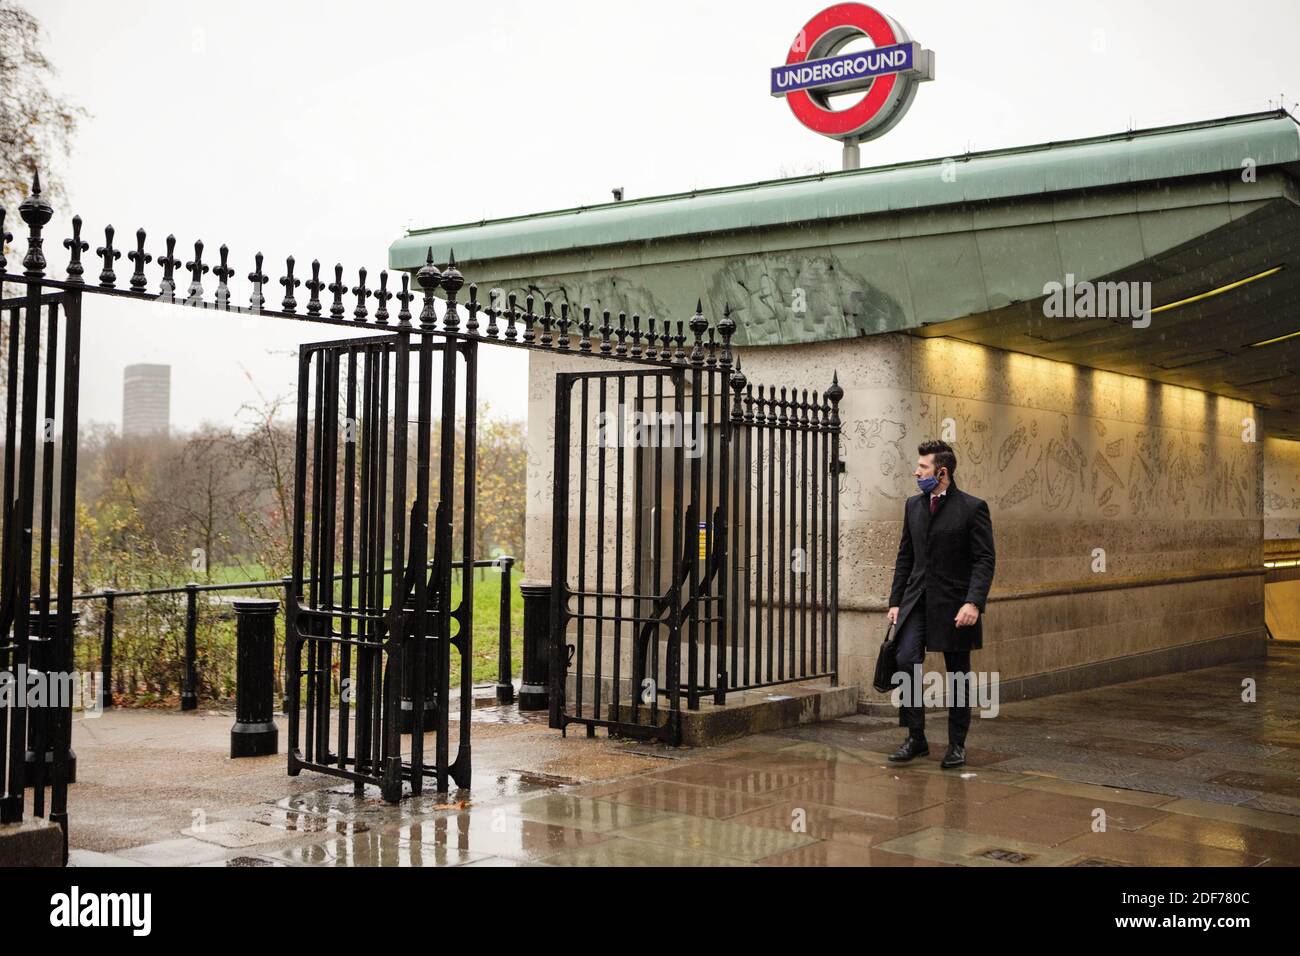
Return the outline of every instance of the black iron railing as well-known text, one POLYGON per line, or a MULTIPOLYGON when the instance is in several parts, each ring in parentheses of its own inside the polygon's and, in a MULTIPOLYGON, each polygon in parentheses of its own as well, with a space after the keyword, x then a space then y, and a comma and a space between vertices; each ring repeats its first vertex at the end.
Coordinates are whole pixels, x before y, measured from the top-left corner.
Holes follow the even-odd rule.
MULTIPOLYGON (((275 591, 281 593, 282 607, 291 593, 292 578, 287 576, 277 579, 207 584, 191 583, 160 588, 126 589, 105 588, 72 596, 72 602, 103 602, 99 619, 98 668, 92 668, 99 676, 99 707, 106 709, 114 707, 113 688, 121 685, 121 671, 115 671, 115 635, 119 600, 183 594, 186 600, 184 635, 183 674, 179 697, 182 712, 198 708, 203 676, 200 671, 199 636, 199 595, 226 592, 275 591)), ((512 601, 514 556, 503 556, 498 558, 456 562, 464 574, 477 569, 499 568, 501 574, 498 631, 498 664, 495 691, 498 702, 508 703, 514 700, 512 653, 512 601)), ((381 575, 391 576, 392 568, 384 568, 381 575)), ((342 581, 345 574, 334 574, 334 581, 342 581)), ((51 609, 47 614, 52 618, 58 615, 51 609)), ((74 647, 78 635, 74 627, 74 647)), ((91 654, 82 658, 94 660, 91 654)))
MULTIPOLYGON (((286 602, 290 775, 309 769, 380 787, 386 800, 421 792, 425 778, 470 787, 469 696, 461 693, 458 754, 449 753, 450 649, 460 651, 462 690, 472 682, 473 574, 464 576, 460 606, 452 606, 452 576, 475 541, 477 358, 480 347, 517 348, 554 355, 566 364, 557 397, 550 645, 551 722, 673 739, 679 710, 738 689, 837 673, 839 384, 818 393, 749 390, 731 345, 737 326, 724 303, 698 304, 689 319, 592 309, 581 301, 537 299, 529 286, 490 291, 485 304, 449 255, 440 270, 429 247, 424 266, 390 292, 386 270, 372 289, 365 268, 350 288, 342 267, 311 262, 307 282, 290 256, 277 282, 254 253, 246 306, 237 305, 231 249, 221 245, 211 266, 201 240, 183 267, 172 235, 155 261, 143 229, 135 231, 129 278, 110 225, 89 271, 81 217, 72 217, 64 279, 48 276, 44 232, 54 213, 37 180, 17 211, 28 230, 20 274, 5 260, 5 212, 0 209, 0 321, 7 320, 9 358, 0 505, 0 667, 71 671, 75 602, 103 599, 110 637, 118 600, 134 593, 74 595, 81 305, 86 294, 344 328, 349 338, 300 349, 294 488, 293 571, 286 602), (588 387, 598 382, 600 411, 609 398, 651 400, 678 421, 677 445, 589 454, 588 387), (359 719, 351 741, 345 708, 331 715, 329 685, 337 663, 341 681, 355 662, 359 719), (705 420, 703 454, 685 455, 679 430, 688 415, 692 429, 705 420), (612 525, 617 544, 605 562, 605 543, 569 535, 612 525), (391 596, 377 579, 385 562, 393 563, 391 596), (596 689, 625 683, 628 694, 617 701, 596 689), (342 566, 343 594, 335 597, 332 575, 342 566), (621 491, 625 500, 605 503, 605 488, 621 491), (353 559, 363 583, 352 596, 353 559), (409 759, 400 736, 411 725, 409 759), (297 727, 305 687, 305 729, 297 727), (426 729, 435 750, 425 760, 426 729)), ((0 705, 0 823, 21 821, 29 717, 22 707, 0 705)), ((49 815, 66 833, 71 708, 62 705, 34 723, 36 752, 52 747, 49 815)), ((263 583, 162 588, 187 595, 182 706, 197 704, 198 593, 263 583)), ((46 816, 43 780, 38 779, 33 811, 46 816)))
POLYGON ((838 512, 842 389, 835 374, 825 390, 751 385, 727 348, 735 324, 724 314, 721 348, 700 336, 705 321, 699 313, 691 322, 698 339, 682 366, 648 372, 636 370, 560 372, 557 383, 552 591, 551 723, 560 730, 573 723, 626 736, 679 742, 682 710, 699 710, 702 700, 725 706, 729 694, 800 681, 838 681, 838 512))

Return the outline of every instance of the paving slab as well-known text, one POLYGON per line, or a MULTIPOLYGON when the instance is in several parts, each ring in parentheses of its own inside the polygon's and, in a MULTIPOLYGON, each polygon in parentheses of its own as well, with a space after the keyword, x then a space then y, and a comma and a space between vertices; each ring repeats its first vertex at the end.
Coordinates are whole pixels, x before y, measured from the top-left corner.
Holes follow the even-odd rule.
POLYGON ((707 866, 965 866, 1300 865, 1300 704, 1300 653, 1270 650, 1269 659, 1003 705, 998 716, 973 723, 965 768, 941 769, 947 726, 940 712, 928 728, 932 755, 899 766, 886 759, 905 735, 892 717, 854 714, 694 748, 550 731, 543 717, 502 706, 474 710, 474 786, 439 795, 430 788, 389 805, 374 788, 307 771, 288 778, 285 755, 232 761, 228 754, 231 714, 209 708, 190 713, 116 710, 74 726, 80 780, 69 790, 71 863, 77 866, 519 866, 546 865, 707 866), (1240 677, 1248 673, 1260 682, 1260 704, 1239 701, 1240 677))

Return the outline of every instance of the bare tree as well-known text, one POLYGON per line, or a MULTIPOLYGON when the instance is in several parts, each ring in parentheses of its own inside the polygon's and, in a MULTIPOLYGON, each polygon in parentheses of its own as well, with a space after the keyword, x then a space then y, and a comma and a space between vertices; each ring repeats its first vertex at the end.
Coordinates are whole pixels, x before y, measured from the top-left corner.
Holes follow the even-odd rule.
MULTIPOLYGON (((80 120, 87 115, 83 109, 72 105, 51 91, 48 84, 56 71, 41 49, 42 31, 38 21, 27 11, 10 0, 0 0, 0 204, 14 219, 18 203, 27 195, 33 171, 50 171, 57 157, 66 155, 80 120)), ((43 176, 45 195, 54 202, 63 199, 64 195, 58 176, 43 176)))

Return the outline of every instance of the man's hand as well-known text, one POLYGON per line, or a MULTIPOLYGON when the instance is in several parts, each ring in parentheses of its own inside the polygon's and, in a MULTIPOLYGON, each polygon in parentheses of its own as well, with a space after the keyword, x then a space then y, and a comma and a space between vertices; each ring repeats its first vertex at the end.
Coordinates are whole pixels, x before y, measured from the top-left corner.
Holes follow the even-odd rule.
POLYGON ((896 624, 900 608, 897 606, 889 607, 887 615, 890 623, 892 624, 896 624))
POLYGON ((972 603, 965 603, 959 610, 955 618, 956 627, 963 627, 973 625, 979 619, 979 609, 972 603))

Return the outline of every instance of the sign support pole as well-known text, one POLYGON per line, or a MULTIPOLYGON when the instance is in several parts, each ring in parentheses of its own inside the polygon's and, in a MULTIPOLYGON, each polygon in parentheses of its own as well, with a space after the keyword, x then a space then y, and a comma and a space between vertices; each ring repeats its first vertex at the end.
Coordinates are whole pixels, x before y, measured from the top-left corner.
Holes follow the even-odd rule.
POLYGON ((859 140, 855 138, 843 140, 842 161, 842 170, 855 170, 860 168, 860 159, 859 140))

